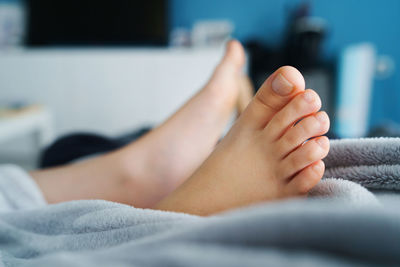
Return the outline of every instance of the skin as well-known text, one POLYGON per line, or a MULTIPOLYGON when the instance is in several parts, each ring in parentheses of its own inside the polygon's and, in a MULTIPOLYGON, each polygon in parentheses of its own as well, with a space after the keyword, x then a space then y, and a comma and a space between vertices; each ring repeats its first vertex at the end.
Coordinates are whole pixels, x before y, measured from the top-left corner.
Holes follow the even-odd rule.
POLYGON ((201 215, 208 215, 230 209, 247 205, 254 203, 304 195, 319 182, 323 174, 324 165, 321 159, 325 157, 329 150, 329 140, 325 137, 316 137, 327 132, 329 128, 329 119, 325 112, 317 113, 321 106, 321 102, 317 94, 311 90, 304 91, 304 79, 296 69, 289 67, 282 67, 268 78, 255 97, 226 136, 219 144, 211 155, 185 183, 155 206, 157 209, 182 212, 201 215), (277 92, 273 90, 274 86, 277 92))
POLYGON ((208 83, 182 107, 165 122, 142 138, 119 150, 82 162, 45 170, 39 170, 31 173, 49 203, 55 203, 72 200, 85 199, 102 199, 129 204, 138 207, 183 212, 202 215, 207 215, 261 201, 268 201, 306 194, 321 178, 324 170, 322 159, 329 151, 329 140, 325 137, 318 137, 328 132, 329 120, 325 112, 318 112, 322 104, 317 94, 311 90, 304 90, 304 78, 295 68, 285 66, 279 69, 267 79, 248 106, 251 89, 241 71, 245 61, 243 47, 236 41, 230 41, 224 57, 208 83), (224 139, 216 145, 231 114, 237 105, 244 110, 224 139))
POLYGON ((239 104, 242 110, 250 101, 252 94, 246 77, 242 71, 245 60, 244 50, 239 42, 231 41, 227 46, 225 55, 215 70, 211 78, 205 86, 166 121, 143 137, 121 149, 86 161, 55 168, 34 171, 30 173, 41 189, 47 201, 53 203, 83 199, 103 199, 132 205, 136 207, 147 208, 151 207, 175 189, 189 177, 209 155, 213 150, 234 111, 239 104))

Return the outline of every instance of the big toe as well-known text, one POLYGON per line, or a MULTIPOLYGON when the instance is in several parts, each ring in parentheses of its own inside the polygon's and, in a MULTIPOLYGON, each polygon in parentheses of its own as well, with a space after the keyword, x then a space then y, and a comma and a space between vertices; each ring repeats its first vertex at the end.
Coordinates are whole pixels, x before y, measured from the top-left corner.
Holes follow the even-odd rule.
POLYGON ((244 65, 245 61, 245 54, 244 49, 240 42, 236 40, 232 40, 227 43, 226 47, 225 54, 221 62, 221 65, 230 64, 234 65, 237 67, 241 67, 244 65))
POLYGON ((232 40, 227 43, 224 56, 218 65, 212 77, 210 82, 217 81, 226 81, 226 79, 231 79, 238 76, 242 71, 242 69, 245 63, 245 54, 244 49, 240 42, 236 40, 232 40))
POLYGON ((236 103, 239 92, 240 85, 243 74, 243 67, 245 63, 245 53, 243 47, 237 40, 232 40, 227 43, 225 53, 222 59, 216 68, 211 78, 204 89, 209 90, 217 90, 219 95, 223 97, 225 103, 230 103, 229 107, 236 103))
POLYGON ((303 77, 299 71, 296 68, 288 66, 284 66, 275 71, 262 85, 253 99, 241 116, 240 120, 245 122, 247 125, 256 129, 261 129, 265 127, 275 114, 285 106, 296 95, 305 90, 305 82, 303 77))

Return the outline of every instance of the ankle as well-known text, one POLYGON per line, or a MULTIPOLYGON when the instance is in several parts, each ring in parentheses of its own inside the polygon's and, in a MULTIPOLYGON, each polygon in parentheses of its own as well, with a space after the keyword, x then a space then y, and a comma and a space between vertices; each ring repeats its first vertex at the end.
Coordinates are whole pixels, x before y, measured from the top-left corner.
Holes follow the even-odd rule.
POLYGON ((149 207, 158 201, 175 188, 172 185, 170 177, 168 177, 168 170, 161 171, 156 157, 152 157, 152 150, 145 146, 142 147, 139 140, 115 152, 116 161, 118 161, 123 179, 122 185, 135 191, 140 189, 140 192, 147 193, 141 197, 146 200, 143 202, 146 203, 145 207, 149 207))

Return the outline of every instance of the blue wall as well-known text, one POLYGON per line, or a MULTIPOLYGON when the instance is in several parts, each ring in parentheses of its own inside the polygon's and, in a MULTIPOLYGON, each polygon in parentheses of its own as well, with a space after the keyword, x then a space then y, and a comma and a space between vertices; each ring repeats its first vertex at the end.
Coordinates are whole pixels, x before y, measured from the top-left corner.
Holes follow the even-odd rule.
MULTIPOLYGON (((395 74, 384 80, 375 80, 371 114, 371 124, 374 125, 387 119, 393 120, 400 123, 400 72, 400 0, 315 0, 311 1, 312 7, 312 15, 322 17, 328 22, 329 32, 324 53, 327 58, 334 58, 339 50, 347 45, 354 43, 368 41, 375 44, 379 54, 387 54, 393 57, 398 68, 395 74)), ((273 46, 277 46, 281 40, 287 17, 287 8, 292 8, 302 1, 295 0, 186 0, 171 0, 171 21, 172 27, 185 27, 190 28, 196 20, 205 19, 217 19, 224 18, 232 20, 236 26, 235 37, 242 41, 257 38, 273 46)))
MULTIPOLYGON (((386 54, 392 56, 395 61, 398 70, 390 77, 384 80, 375 80, 371 114, 371 124, 374 125, 388 119, 400 123, 400 6, 400 0, 315 0, 311 1, 312 7, 312 14, 323 18, 328 22, 329 30, 324 53, 326 57, 334 59, 341 48, 353 43, 368 41, 374 43, 379 54, 386 54)), ((287 19, 287 10, 302 2, 301 0, 171 0, 171 27, 183 27, 190 28, 195 21, 202 19, 219 19, 224 18, 232 20, 236 26, 235 37, 241 41, 257 38, 273 46, 279 45, 287 19)), ((0 3, 9 2, 21 2, 21 0, 0 0, 0 3)))

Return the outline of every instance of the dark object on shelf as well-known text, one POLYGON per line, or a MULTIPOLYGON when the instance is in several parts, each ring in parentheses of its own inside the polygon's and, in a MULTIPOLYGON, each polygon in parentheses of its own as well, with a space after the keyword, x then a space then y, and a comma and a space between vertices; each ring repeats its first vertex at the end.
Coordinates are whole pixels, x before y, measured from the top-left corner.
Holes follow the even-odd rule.
POLYGON ((144 1, 138 0, 83 0, 79 1, 63 0, 27 0, 27 32, 26 45, 31 46, 106 46, 112 45, 116 46, 142 45, 166 45, 168 40, 168 0, 148 0, 144 1))
POLYGON ((295 9, 293 11, 290 18, 285 41, 285 60, 287 64, 295 66, 300 69, 319 68, 321 63, 321 52, 324 39, 326 32, 326 23, 322 18, 310 16, 311 12, 311 7, 309 3, 305 2, 295 9))
MULTIPOLYGON (((290 65, 296 67, 304 74, 308 73, 309 77, 317 76, 318 84, 314 82, 305 86, 319 85, 315 89, 323 87, 327 90, 333 88, 328 88, 331 83, 333 67, 322 60, 321 56, 321 52, 326 31, 326 26, 324 20, 320 18, 310 16, 310 5, 306 2, 291 11, 289 18, 285 36, 278 48, 271 48, 257 41, 250 41, 245 45, 250 54, 250 74, 256 88, 259 88, 266 77, 279 67, 285 65, 290 65)), ((310 82, 306 78, 306 83, 310 82)))

